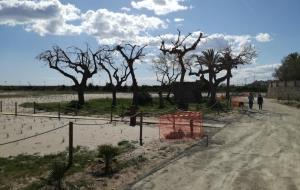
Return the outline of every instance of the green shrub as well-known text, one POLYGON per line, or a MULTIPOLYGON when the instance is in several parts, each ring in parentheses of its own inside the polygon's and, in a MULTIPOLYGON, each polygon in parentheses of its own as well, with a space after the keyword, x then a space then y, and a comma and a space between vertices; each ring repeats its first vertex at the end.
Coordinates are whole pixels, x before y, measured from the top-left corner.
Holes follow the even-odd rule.
POLYGON ((105 167, 105 175, 113 173, 112 172, 112 162, 115 157, 120 154, 119 148, 112 145, 100 145, 102 146, 98 146, 98 155, 102 158, 104 159, 105 167))
POLYGON ((144 106, 145 105, 150 105, 148 104, 152 105, 153 103, 153 99, 150 93, 145 91, 141 91, 143 92, 139 92, 137 96, 137 101, 138 105, 144 106))
POLYGON ((71 101, 67 104, 68 109, 69 108, 76 109, 78 109, 82 108, 82 104, 81 106, 78 101, 73 100, 71 101))
POLYGON ((61 190, 63 185, 63 179, 65 174, 67 170, 67 164, 61 161, 55 161, 51 164, 50 169, 50 171, 47 179, 49 184, 50 185, 54 186, 56 189, 61 190))
POLYGON ((123 140, 118 143, 118 144, 120 152, 120 153, 129 151, 130 150, 136 149, 135 148, 135 147, 132 143, 127 140, 123 140))

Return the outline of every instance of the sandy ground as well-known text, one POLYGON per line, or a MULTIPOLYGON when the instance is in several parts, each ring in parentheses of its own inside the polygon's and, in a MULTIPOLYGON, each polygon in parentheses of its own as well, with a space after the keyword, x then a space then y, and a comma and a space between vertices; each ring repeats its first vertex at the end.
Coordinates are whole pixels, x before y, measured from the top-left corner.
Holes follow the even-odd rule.
MULTIPOLYGON (((18 97, 14 97, 0 98, 0 102, 1 100, 3 105, 3 112, 15 112, 15 101, 19 105, 26 102, 34 102, 38 103, 53 102, 61 102, 66 101, 77 100, 77 95, 75 94, 60 94, 56 95, 48 95, 34 96, 18 97)), ((87 100, 101 98, 111 98, 111 94, 109 93, 104 93, 94 94, 96 93, 90 94, 86 93, 85 95, 85 99, 87 100)), ((32 113, 34 109, 30 108, 25 108, 18 106, 18 112, 25 113, 32 113)), ((120 98, 128 98, 132 97, 132 93, 117 93, 117 97, 120 98)), ((7 92, 0 92, 0 94, 4 95, 8 95, 7 92)), ((11 94, 17 94, 20 92, 14 92, 16 93, 11 92, 11 94)), ((157 96, 157 94, 152 94, 153 97, 157 96)))
MULTIPOLYGON (((59 152, 65 150, 68 146, 68 134, 69 130, 68 125, 69 121, 74 121, 74 146, 80 145, 81 146, 85 146, 93 149, 102 144, 116 144, 122 140, 137 141, 139 140, 139 126, 133 127, 129 127, 128 124, 119 123, 105 124, 105 121, 95 120, 67 120, 65 119, 59 120, 55 118, 38 118, 18 116, 10 116, 0 115, 0 144, 11 141, 30 136, 50 130, 67 124, 67 126, 40 136, 6 145, 0 145, 0 157, 14 156, 22 153, 33 154, 37 153, 40 154, 46 154, 59 152)), ((144 132, 143 139, 145 143, 159 138, 159 133, 158 128, 153 125, 144 125, 143 132, 144 132)))
POLYGON ((232 190, 273 189, 283 190, 281 189, 293 190, 300 189, 300 119, 300 109, 278 104, 275 100, 270 100, 266 99, 263 111, 254 110, 253 112, 246 112, 241 114, 239 119, 234 121, 229 125, 222 129, 212 138, 212 143, 209 148, 197 147, 193 149, 184 157, 174 162, 135 184, 131 189, 140 189, 145 190, 150 189, 163 190, 172 189, 176 190, 209 189, 217 190, 221 189, 232 190))

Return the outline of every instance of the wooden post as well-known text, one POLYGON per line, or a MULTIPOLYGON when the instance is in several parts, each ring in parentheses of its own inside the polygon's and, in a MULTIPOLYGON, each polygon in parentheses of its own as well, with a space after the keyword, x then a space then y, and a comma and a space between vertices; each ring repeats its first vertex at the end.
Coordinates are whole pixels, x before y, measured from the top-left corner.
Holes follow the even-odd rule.
POLYGON ((142 137, 143 133, 143 112, 141 112, 140 115, 140 146, 144 145, 143 144, 143 135, 142 137))
POLYGON ((15 102, 15 116, 17 116, 17 102, 15 102))
POLYGON ((206 147, 208 147, 208 135, 204 135, 204 136, 206 139, 206 147))
POLYGON ((70 168, 73 162, 73 122, 69 122, 69 157, 68 164, 68 168, 70 168))
POLYGON ((33 114, 36 114, 36 102, 33 102, 33 114))
POLYGON ((59 102, 58 107, 58 118, 60 121, 60 114, 61 116, 60 111, 60 107, 61 107, 59 102))
POLYGON ((2 101, 0 101, 0 112, 4 111, 2 109, 2 101))
POLYGON ((130 126, 135 126, 136 124, 136 120, 137 114, 136 116, 137 111, 137 107, 134 105, 133 104, 130 108, 130 126))
POLYGON ((191 118, 190 123, 191 136, 193 139, 194 135, 193 132, 194 128, 193 124, 193 120, 191 118))

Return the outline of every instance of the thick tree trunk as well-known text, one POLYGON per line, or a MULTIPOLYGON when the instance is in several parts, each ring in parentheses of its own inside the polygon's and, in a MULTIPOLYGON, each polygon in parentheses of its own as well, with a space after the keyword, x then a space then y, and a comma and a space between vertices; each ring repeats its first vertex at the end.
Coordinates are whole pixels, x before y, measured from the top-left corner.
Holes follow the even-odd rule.
POLYGON ((86 75, 84 75, 81 82, 77 87, 78 97, 78 101, 79 105, 84 105, 85 101, 84 94, 86 87, 86 85, 88 78, 86 75))
POLYGON ((170 99, 171 92, 171 88, 169 89, 168 90, 166 98, 167 101, 171 102, 171 97, 170 99))
POLYGON ((83 105, 85 103, 84 94, 84 89, 82 88, 78 88, 77 93, 78 91, 78 101, 79 105, 83 105))
POLYGON ((225 80, 227 80, 226 85, 226 99, 229 100, 230 96, 230 77, 229 77, 225 80))
POLYGON ((210 91, 210 99, 209 104, 210 106, 215 104, 216 102, 216 88, 213 84, 213 86, 210 91))
MULTIPOLYGON (((138 93, 138 86, 135 76, 134 70, 132 64, 129 64, 129 67, 132 79, 132 91, 133 93, 132 106, 130 110, 130 115, 135 115, 138 107, 138 103, 137 99, 138 93)), ((130 126, 135 126, 136 124, 136 116, 130 118, 130 126)))
POLYGON ((112 92, 112 107, 115 107, 117 104, 116 94, 117 92, 116 87, 113 87, 112 92))
POLYGON ((184 81, 185 76, 186 72, 186 67, 185 69, 184 63, 182 58, 179 58, 179 62, 181 67, 181 70, 180 83, 183 83, 184 81))
POLYGON ((134 71, 133 67, 132 66, 131 64, 129 67, 132 79, 132 90, 133 94, 132 105, 138 106, 137 105, 137 100, 138 90, 138 86, 134 71))
POLYGON ((227 74, 227 78, 226 81, 227 79, 226 84, 226 98, 228 102, 230 98, 230 76, 231 75, 227 74))
POLYGON ((162 91, 159 91, 159 108, 161 109, 165 107, 163 98, 162 91))
POLYGON ((214 72, 212 71, 209 73, 209 89, 210 93, 209 104, 210 106, 214 104, 216 101, 216 90, 215 86, 213 82, 213 74, 211 72, 214 72))

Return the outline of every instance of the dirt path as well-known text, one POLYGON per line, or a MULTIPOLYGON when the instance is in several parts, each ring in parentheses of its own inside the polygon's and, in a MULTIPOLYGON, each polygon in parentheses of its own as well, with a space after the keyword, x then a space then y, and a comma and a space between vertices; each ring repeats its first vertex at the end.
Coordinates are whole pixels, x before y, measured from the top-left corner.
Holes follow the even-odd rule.
POLYGON ((252 189, 281 189, 293 190, 300 189, 300 110, 298 109, 278 104, 273 100, 265 100, 264 111, 258 112, 257 110, 253 113, 242 114, 239 121, 234 121, 231 125, 224 128, 212 138, 212 143, 209 148, 197 147, 188 155, 172 163, 166 167, 151 175, 134 185, 131 189, 138 189, 145 190, 150 189, 165 190, 176 189, 181 190, 204 189, 216 189, 214 190, 225 189, 243 190, 252 189))

